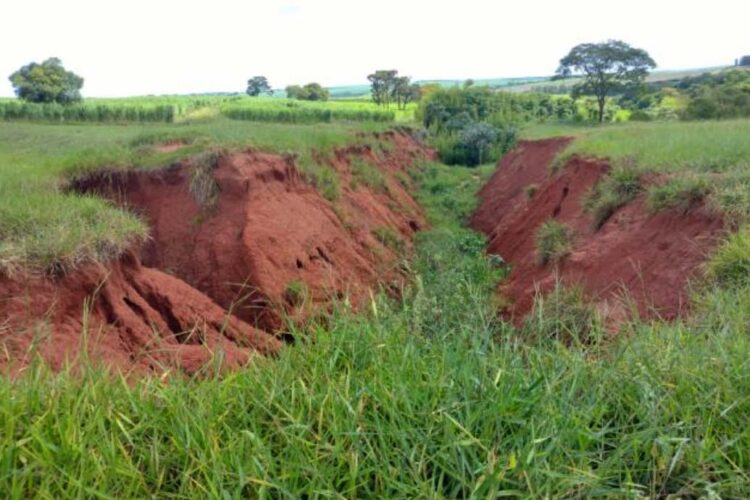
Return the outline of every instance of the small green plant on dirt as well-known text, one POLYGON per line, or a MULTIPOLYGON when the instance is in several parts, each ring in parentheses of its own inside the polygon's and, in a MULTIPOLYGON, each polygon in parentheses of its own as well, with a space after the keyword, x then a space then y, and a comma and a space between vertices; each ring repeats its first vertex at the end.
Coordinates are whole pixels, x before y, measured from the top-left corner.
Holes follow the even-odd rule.
POLYGON ((214 208, 218 202, 219 194, 219 187, 214 177, 214 171, 217 167, 219 156, 217 152, 207 152, 193 157, 191 161, 190 178, 190 191, 198 204, 203 208, 214 208))
POLYGON ((377 192, 384 193, 388 192, 388 185, 385 177, 378 167, 361 157, 352 157, 350 160, 350 165, 352 176, 352 187, 355 189, 360 185, 368 186, 377 192))
POLYGON ((686 212, 697 203, 701 202, 704 198, 710 194, 711 188, 708 182, 705 178, 697 176, 685 176, 672 179, 666 183, 649 188, 647 201, 649 209, 653 212, 674 209, 682 212, 686 212))
POLYGON ((524 191, 528 199, 532 199, 536 194, 537 193, 539 188, 538 184, 530 184, 524 188, 524 191))
POLYGON ((599 230, 615 212, 615 211, 635 198, 643 190, 638 172, 627 168, 616 168, 607 176, 596 184, 585 198, 583 206, 584 210, 592 215, 594 227, 599 230))
MULTIPOLYGON (((310 155, 305 155, 298 158, 296 163, 299 170, 306 181, 313 185, 324 198, 333 203, 338 200, 340 193, 340 179, 337 172, 323 160, 319 163, 310 155)), ((321 155, 322 159, 326 155, 321 155)))
POLYGON ((389 226, 381 226, 372 230, 372 233, 377 240, 385 246, 397 253, 403 251, 404 247, 404 241, 398 232, 389 226))
POLYGON ((536 236, 536 244, 539 261, 544 265, 551 262, 556 263, 569 254, 572 248, 571 235, 568 227, 554 219, 550 219, 541 225, 537 231, 536 236))
POLYGON ((306 284, 300 280, 295 280, 288 283, 285 288, 283 295, 285 301, 292 306, 296 307, 305 303, 309 295, 309 290, 306 284))
POLYGON ((714 254, 707 264, 707 276, 721 286, 740 286, 750 284, 750 228, 744 227, 739 231, 730 235, 714 254))
POLYGON ((594 308, 587 299, 583 290, 580 286, 566 286, 557 281, 554 289, 550 293, 536 295, 532 312, 526 319, 523 329, 526 336, 542 341, 552 340, 570 345, 590 344, 595 340, 600 332, 600 325, 594 308))

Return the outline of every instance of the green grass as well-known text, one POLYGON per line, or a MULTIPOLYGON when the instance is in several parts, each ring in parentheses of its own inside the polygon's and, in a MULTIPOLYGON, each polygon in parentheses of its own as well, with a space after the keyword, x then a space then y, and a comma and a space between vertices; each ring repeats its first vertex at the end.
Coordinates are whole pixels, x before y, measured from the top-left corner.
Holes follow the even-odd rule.
POLYGON ((352 176, 352 187, 356 189, 358 185, 363 185, 372 189, 376 192, 385 193, 388 189, 386 178, 380 169, 365 159, 359 156, 350 158, 350 165, 352 176))
POLYGON ((6 498, 49 497, 293 498, 308 497, 365 498, 628 497, 737 498, 750 496, 750 429, 750 376, 750 287, 740 280, 735 288, 716 288, 712 281, 698 297, 693 318, 687 322, 632 324, 620 336, 603 338, 601 326, 579 307, 575 291, 537 303, 530 331, 514 329, 498 319, 494 302, 495 285, 502 273, 484 253, 484 238, 460 226, 475 202, 473 195, 489 168, 467 169, 428 164, 412 174, 421 184, 419 195, 433 228, 417 236, 417 257, 409 264, 413 284, 398 301, 376 294, 359 317, 337 310, 323 327, 296 333, 300 341, 273 359, 257 359, 245 370, 219 377, 210 370, 194 379, 128 381, 104 376, 95 370, 57 376, 34 369, 16 381, 0 380, 0 492, 6 498), (582 325, 586 325, 586 341, 576 342, 582 325))
POLYGON ((207 122, 161 125, 52 125, 21 123, 0 123, 0 272, 13 272, 23 268, 54 272, 74 268, 87 262, 109 260, 146 235, 147 227, 134 216, 118 209, 103 200, 65 192, 66 179, 85 174, 93 169, 157 168, 204 151, 232 150, 251 148, 282 154, 293 152, 304 175, 312 179, 326 197, 334 199, 337 194, 338 178, 315 160, 315 151, 325 155, 337 147, 357 143, 359 132, 382 131, 383 125, 369 124, 288 125, 247 123, 215 118, 207 122), (185 142, 187 146, 175 152, 161 153, 151 146, 161 142, 185 142))

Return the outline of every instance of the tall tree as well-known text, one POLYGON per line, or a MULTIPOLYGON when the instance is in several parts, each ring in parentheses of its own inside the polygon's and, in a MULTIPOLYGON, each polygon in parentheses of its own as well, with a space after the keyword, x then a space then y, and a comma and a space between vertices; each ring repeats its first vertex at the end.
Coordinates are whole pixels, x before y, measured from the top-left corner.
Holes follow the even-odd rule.
POLYGON ((373 100, 376 104, 388 107, 390 103, 398 71, 394 70, 377 70, 375 73, 368 75, 368 79, 371 83, 371 92, 373 100))
POLYGON ((264 76, 256 76, 248 80, 246 93, 251 96, 258 96, 262 93, 267 93, 270 95, 274 93, 266 77, 264 76))
POLYGON ((572 92, 574 98, 583 95, 592 95, 596 97, 598 108, 598 122, 603 122, 606 98, 613 93, 643 82, 649 70, 656 67, 656 63, 645 50, 632 47, 626 43, 618 40, 610 40, 602 43, 588 43, 577 45, 561 60, 557 73, 560 77, 580 76, 582 81, 574 85, 572 92))
POLYGON ((31 63, 24 66, 12 74, 9 78, 16 94, 19 98, 27 101, 44 103, 55 102, 63 104, 80 101, 81 97, 80 91, 84 82, 83 78, 64 68, 59 58, 50 58, 40 63, 31 63))

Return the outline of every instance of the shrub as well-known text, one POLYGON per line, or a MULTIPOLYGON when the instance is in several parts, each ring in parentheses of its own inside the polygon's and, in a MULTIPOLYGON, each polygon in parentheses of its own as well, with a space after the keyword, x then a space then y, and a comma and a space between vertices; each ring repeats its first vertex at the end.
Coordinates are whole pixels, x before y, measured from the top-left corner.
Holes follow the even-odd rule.
POLYGON ((570 231, 565 225, 553 219, 550 219, 541 225, 537 231, 536 236, 536 243, 538 256, 541 263, 546 264, 550 262, 556 263, 570 253, 572 247, 570 231))
POLYGON ((609 175, 595 185, 584 201, 584 210, 592 214, 595 228, 600 229, 616 210, 636 197, 642 190, 640 176, 636 171, 626 168, 618 168, 611 171, 609 175))

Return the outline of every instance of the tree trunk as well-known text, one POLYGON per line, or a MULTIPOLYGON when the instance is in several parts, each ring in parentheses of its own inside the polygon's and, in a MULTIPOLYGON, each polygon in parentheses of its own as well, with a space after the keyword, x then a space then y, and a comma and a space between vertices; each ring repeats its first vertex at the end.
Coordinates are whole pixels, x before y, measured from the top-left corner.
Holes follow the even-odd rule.
POLYGON ((599 109, 598 114, 598 120, 600 124, 603 123, 604 111, 605 106, 606 102, 606 96, 602 97, 598 97, 598 105, 599 109))

